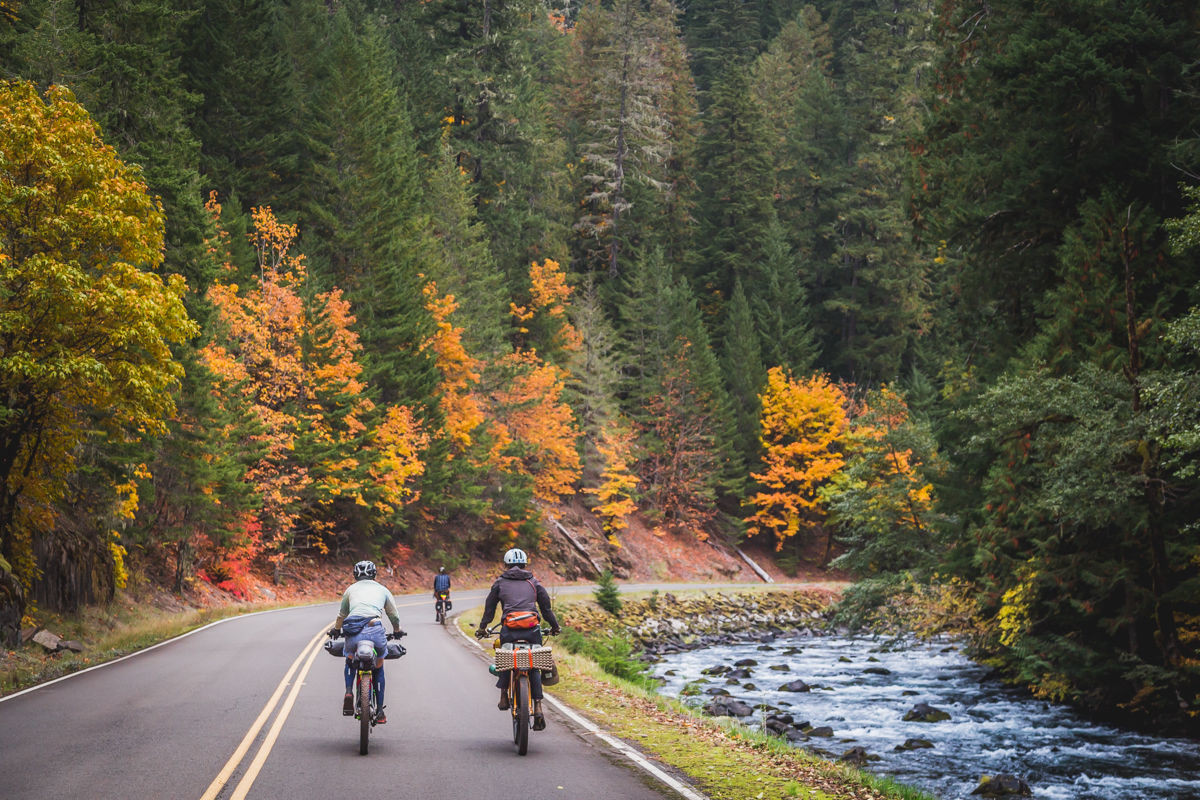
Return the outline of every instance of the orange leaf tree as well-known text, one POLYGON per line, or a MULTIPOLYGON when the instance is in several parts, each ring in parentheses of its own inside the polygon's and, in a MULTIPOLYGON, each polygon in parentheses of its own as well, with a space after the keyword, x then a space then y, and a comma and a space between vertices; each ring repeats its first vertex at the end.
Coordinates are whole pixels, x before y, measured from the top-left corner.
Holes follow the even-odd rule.
POLYGON ((750 534, 768 533, 775 537, 777 550, 782 549, 784 542, 798 534, 801 528, 822 525, 826 511, 819 491, 844 465, 842 452, 847 425, 844 394, 825 377, 820 375, 804 380, 795 380, 783 368, 775 367, 768 372, 767 384, 760 396, 762 407, 761 431, 762 471, 753 474, 759 489, 746 502, 755 512, 745 520, 750 534))
MULTIPOLYGON (((220 377, 225 393, 240 393, 252 407, 262 429, 251 437, 262 452, 247 473, 262 497, 258 520, 264 550, 277 566, 294 546, 308 546, 323 550, 332 532, 349 527, 364 531, 417 498, 412 483, 424 472, 420 454, 429 438, 406 407, 375 408, 362 377, 361 346, 352 326, 355 320, 338 288, 306 297, 304 256, 292 253, 296 227, 280 224, 269 209, 255 209, 252 240, 257 256, 257 275, 244 290, 235 283, 215 282, 207 294, 215 309, 219 337, 203 350, 207 365, 220 377)), ((215 200, 209 208, 219 214, 215 200)))

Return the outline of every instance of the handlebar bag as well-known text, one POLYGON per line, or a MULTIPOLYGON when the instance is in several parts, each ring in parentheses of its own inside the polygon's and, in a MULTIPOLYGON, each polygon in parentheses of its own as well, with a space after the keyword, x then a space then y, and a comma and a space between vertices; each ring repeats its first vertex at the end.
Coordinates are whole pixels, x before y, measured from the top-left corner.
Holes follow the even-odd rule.
POLYGON ((502 623, 505 627, 512 629, 530 629, 538 627, 540 623, 540 619, 537 613, 532 611, 510 611, 504 615, 502 623))

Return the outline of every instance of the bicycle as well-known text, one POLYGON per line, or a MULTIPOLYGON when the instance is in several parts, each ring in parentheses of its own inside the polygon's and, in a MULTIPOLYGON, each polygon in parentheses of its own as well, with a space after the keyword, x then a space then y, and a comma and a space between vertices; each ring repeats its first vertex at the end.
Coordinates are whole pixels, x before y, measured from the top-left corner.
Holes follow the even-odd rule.
POLYGON ((452 604, 449 598, 449 590, 445 590, 436 592, 436 621, 440 624, 444 625, 447 617, 447 612, 452 608, 452 604))
MULTIPOLYGON (((498 638, 493 644, 495 662, 489 669, 493 674, 507 670, 510 675, 508 690, 509 708, 512 716, 513 740, 519 755, 524 756, 528 750, 528 735, 533 723, 531 690, 529 674, 534 668, 547 673, 554 670, 552 650, 547 646, 526 642, 519 642, 500 644, 498 638)), ((499 624, 483 631, 482 636, 477 632, 477 638, 498 634, 503 625, 499 624)), ((549 628, 540 628, 543 637, 555 635, 549 628)))
MULTIPOLYGON (((360 641, 354 654, 349 657, 356 663, 356 675, 352 685, 353 703, 353 717, 359 721, 359 755, 368 755, 369 737, 381 710, 378 704, 373 677, 377 655, 373 643, 369 641, 360 641)), ((399 644, 398 639, 408 634, 403 631, 397 634, 393 633, 386 634, 386 639, 395 644, 388 644, 384 659, 394 659, 403 656, 407 651, 399 644)), ((333 630, 326 633, 330 640, 326 645, 326 650, 335 655, 340 647, 330 647, 337 639, 333 630)))

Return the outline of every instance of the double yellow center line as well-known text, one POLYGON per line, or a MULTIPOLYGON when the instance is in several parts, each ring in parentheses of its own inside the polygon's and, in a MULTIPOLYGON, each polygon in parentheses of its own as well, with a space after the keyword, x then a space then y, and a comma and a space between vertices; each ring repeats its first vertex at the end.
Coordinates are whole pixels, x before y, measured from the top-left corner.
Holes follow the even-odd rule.
POLYGON ((263 726, 274 710, 289 682, 303 661, 305 662, 283 706, 251 764, 231 795, 229 800, 244 800, 270 752, 294 704, 296 697, 315 658, 321 649, 318 643, 326 634, 323 628, 301 651, 230 758, 202 796, 200 800, 215 800, 245 756, 263 726))
MULTIPOLYGON (((228 800, 244 800, 268 757, 288 717, 306 677, 317 655, 322 649, 320 641, 325 635, 327 628, 323 628, 305 646, 288 670, 232 755, 199 800, 216 800, 252 746, 262 728, 270 717, 292 678, 296 677, 288 696, 252 761, 228 800)), ((431 601, 423 600, 399 604, 397 606, 425 605, 431 601)))

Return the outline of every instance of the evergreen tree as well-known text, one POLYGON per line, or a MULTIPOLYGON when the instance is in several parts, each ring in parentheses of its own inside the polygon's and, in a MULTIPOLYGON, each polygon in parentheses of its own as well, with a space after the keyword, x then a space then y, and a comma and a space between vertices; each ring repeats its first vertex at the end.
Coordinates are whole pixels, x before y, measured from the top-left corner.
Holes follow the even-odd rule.
POLYGON ((751 309, 754 329, 758 332, 763 364, 770 366, 786 366, 795 374, 806 374, 813 368, 818 358, 818 351, 811 325, 812 312, 800 276, 801 271, 798 261, 790 251, 782 225, 776 219, 770 227, 764 249, 764 258, 752 278, 761 289, 755 295, 755 306, 751 309))
POLYGON ((239 196, 243 210, 263 206, 281 206, 281 212, 287 210, 279 201, 281 177, 295 174, 301 159, 301 149, 293 134, 300 109, 281 32, 287 28, 286 7, 268 0, 197 0, 196 10, 182 33, 189 46, 182 63, 188 90, 203 98, 190 127, 201 145, 202 190, 217 190, 222 197, 239 196))
POLYGON ((728 74, 748 65, 764 46, 767 39, 763 37, 760 23, 762 3, 751 0, 693 0, 687 4, 682 26, 696 81, 704 109, 710 104, 709 94, 728 74))
POLYGON ((714 90, 712 102, 705 114, 705 123, 698 150, 699 171, 697 180, 699 192, 697 234, 700 242, 694 284, 703 302, 718 313, 730 297, 735 281, 741 279, 744 285, 751 286, 751 272, 763 257, 763 246, 774 216, 772 203, 773 171, 765 125, 760 109, 751 98, 745 71, 733 70, 725 75, 714 90))
POLYGON ((841 38, 833 66, 845 98, 846 128, 850 133, 839 166, 829 177, 833 179, 828 214, 821 229, 823 261, 814 262, 815 274, 810 282, 812 301, 821 309, 816 326, 825 333, 822 348, 826 363, 840 376, 865 383, 893 380, 903 369, 903 359, 910 358, 914 341, 927 323, 926 257, 913 240, 908 210, 909 142, 921 121, 922 106, 918 78, 929 55, 930 11, 920 3, 898 5, 870 0, 847 0, 834 12, 833 23, 841 38))
POLYGON ((569 75, 576 76, 569 113, 578 129, 576 145, 583 200, 575 229, 581 237, 578 271, 606 273, 610 281, 619 275, 622 254, 636 258, 636 245, 653 235, 646 228, 671 201, 670 193, 676 188, 666 171, 666 163, 672 154, 670 93, 676 88, 668 73, 677 35, 673 22, 675 11, 669 1, 657 0, 646 10, 632 0, 621 0, 608 9, 599 4, 583 9, 573 36, 569 75))
POLYGON ((992 375, 1043 327, 1049 292, 1063 280, 1056 264, 1064 233, 1079 225, 1081 204, 1110 191, 1116 203, 1144 206, 1161 217, 1182 214, 1174 164, 1194 162, 1195 104, 1183 100, 1195 93, 1195 75, 1182 65, 1196 62, 1200 49, 1193 27, 1194 9, 1185 1, 1129 8, 1111 2, 1088 8, 1072 3, 1053 8, 1022 0, 1007 0, 982 11, 972 4, 951 4, 941 34, 941 57, 934 80, 933 118, 919 147, 920 189, 916 196, 918 220, 931 241, 945 240, 950 271, 940 277, 938 294, 951 301, 943 313, 952 329, 987 331, 986 348, 964 343, 958 358, 970 358, 992 375))
POLYGON ((567 183, 561 171, 562 155, 551 133, 549 97, 545 79, 556 71, 562 48, 561 34, 551 25, 538 0, 490 0, 482 5, 468 0, 437 0, 423 4, 420 26, 431 35, 431 63, 436 65, 434 79, 438 87, 437 105, 452 137, 459 166, 469 175, 481 221, 489 232, 492 254, 510 286, 520 286, 531 262, 548 257, 564 261, 567 183))
POLYGON ((744 464, 757 463, 759 446, 759 422, 761 414, 759 394, 766 379, 766 372, 759 345, 759 340, 745 293, 740 280, 735 283, 726 321, 721 364, 729 391, 738 451, 744 464))

